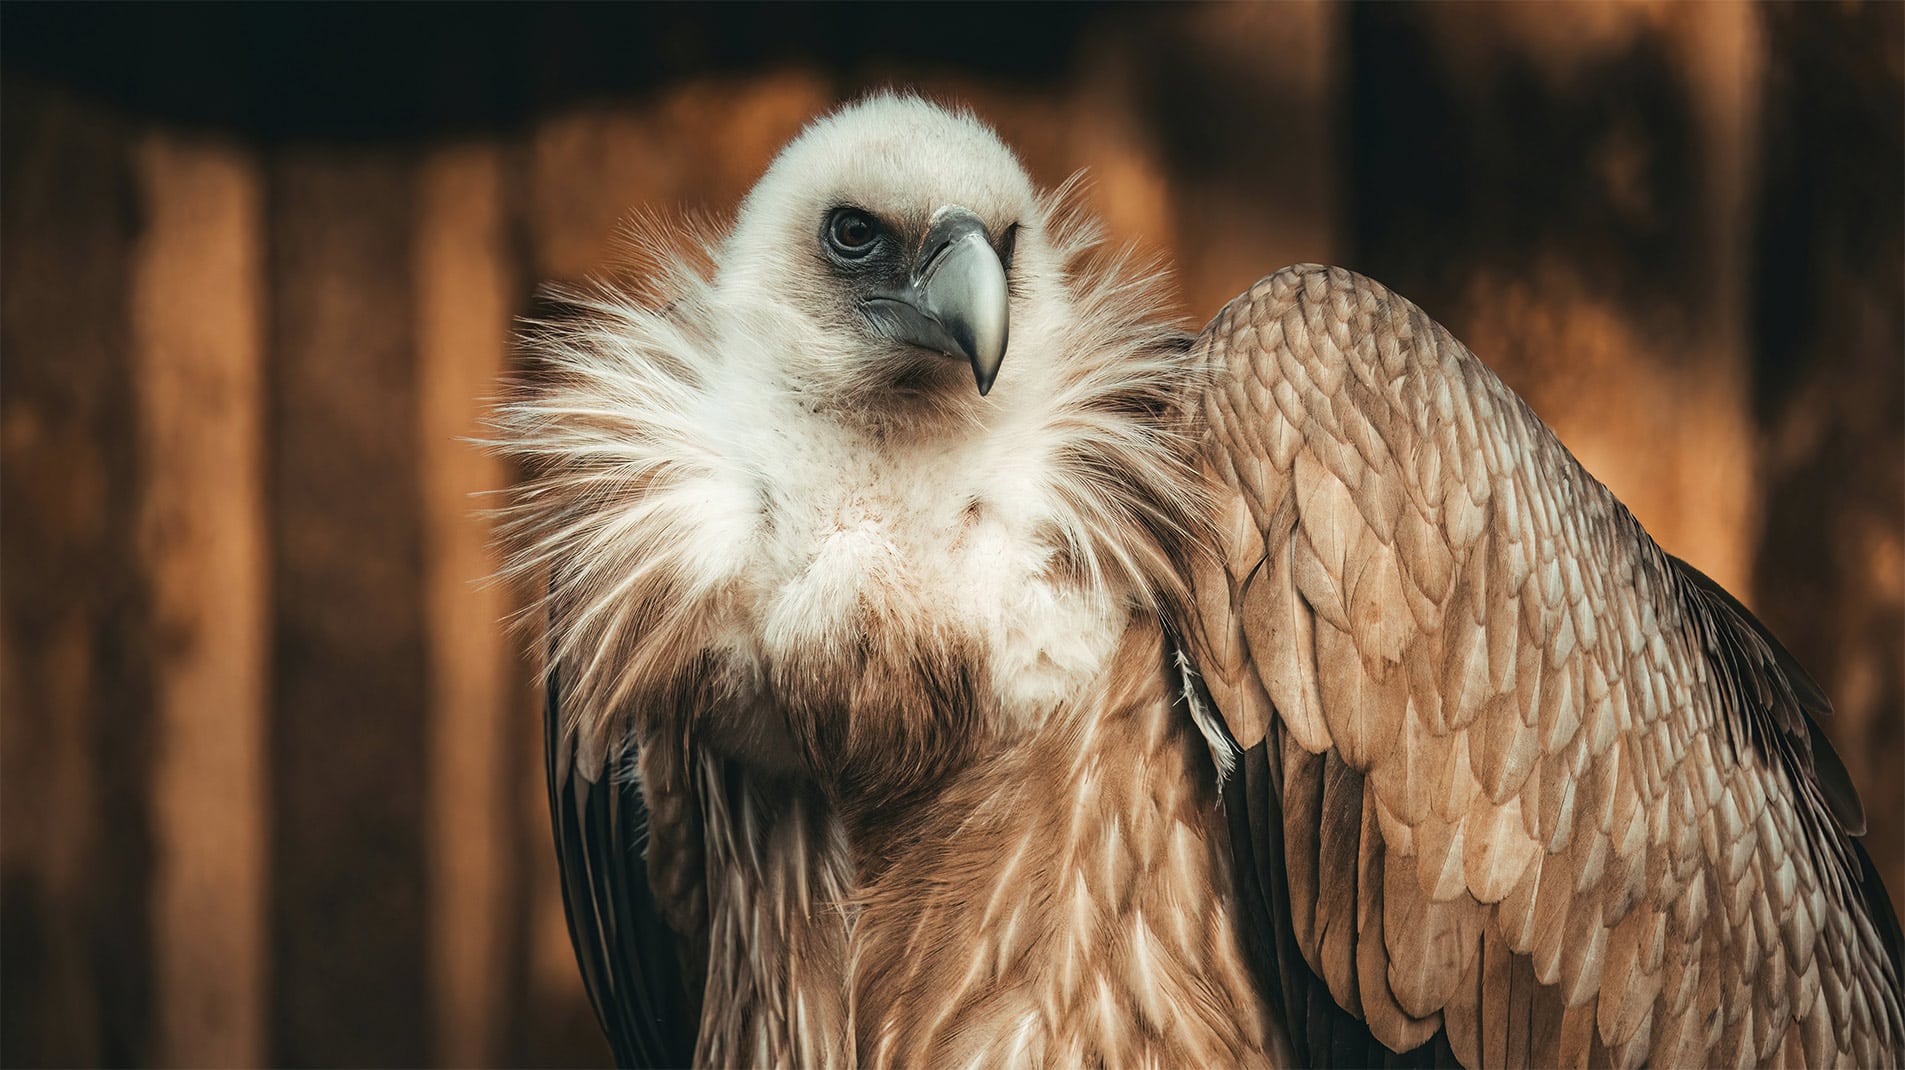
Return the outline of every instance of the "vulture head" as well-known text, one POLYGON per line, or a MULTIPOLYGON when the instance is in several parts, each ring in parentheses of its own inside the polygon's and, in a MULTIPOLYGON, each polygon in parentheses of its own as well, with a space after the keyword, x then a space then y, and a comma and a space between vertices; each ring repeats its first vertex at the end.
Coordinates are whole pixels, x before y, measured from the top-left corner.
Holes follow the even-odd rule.
POLYGON ((899 397, 929 396, 941 401, 963 379, 963 394, 989 394, 1016 330, 1015 306, 1050 298, 1022 281, 1049 259, 1043 242, 1044 204, 1013 152, 968 112, 952 113, 915 98, 884 95, 868 99, 815 123, 782 151, 742 205, 735 227, 721 250, 717 291, 735 306, 763 302, 790 314, 798 337, 770 339, 784 373, 804 386, 865 406, 883 391, 899 397))
POLYGON ((1094 254, 1098 232, 1058 194, 1041 192, 1000 137, 970 114, 899 95, 876 95, 815 121, 777 155, 703 265, 661 248, 649 296, 604 288, 569 294, 577 312, 531 339, 546 367, 538 387, 502 412, 501 429, 535 477, 507 529, 517 573, 548 569, 552 660, 569 666, 566 707, 587 770, 625 744, 627 726, 660 732, 660 711, 684 710, 698 731, 751 760, 812 775, 841 794, 867 797, 928 786, 920 770, 952 768, 995 736, 1036 724, 1095 671, 1132 607, 1182 599, 1182 582, 1165 553, 1199 529, 1202 491, 1171 421, 1191 374, 1187 339, 1163 314, 1161 277, 1094 254), (1053 607, 1032 629, 1003 627, 1019 603, 1053 607))

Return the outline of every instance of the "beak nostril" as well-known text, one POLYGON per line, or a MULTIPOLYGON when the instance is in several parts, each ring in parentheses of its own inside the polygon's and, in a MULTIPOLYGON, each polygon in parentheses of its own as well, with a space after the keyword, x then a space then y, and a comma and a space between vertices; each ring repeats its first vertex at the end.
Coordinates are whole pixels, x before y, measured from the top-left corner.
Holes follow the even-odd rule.
POLYGON ((923 257, 915 273, 916 278, 929 281, 946 254, 954 246, 954 239, 948 236, 923 257))

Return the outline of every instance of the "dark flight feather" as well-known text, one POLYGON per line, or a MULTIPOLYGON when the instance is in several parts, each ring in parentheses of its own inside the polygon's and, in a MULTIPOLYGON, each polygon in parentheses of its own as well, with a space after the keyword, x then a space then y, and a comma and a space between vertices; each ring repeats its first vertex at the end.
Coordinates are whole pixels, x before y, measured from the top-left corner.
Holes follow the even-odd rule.
POLYGON ((551 672, 545 695, 545 753, 551 813, 567 923, 588 994, 619 1066, 653 1068, 689 1066, 693 1058, 695 1031, 674 950, 675 938, 658 912, 644 862, 647 816, 639 784, 613 761, 604 764, 601 782, 587 780, 575 763, 574 739, 562 732, 560 669, 551 672))

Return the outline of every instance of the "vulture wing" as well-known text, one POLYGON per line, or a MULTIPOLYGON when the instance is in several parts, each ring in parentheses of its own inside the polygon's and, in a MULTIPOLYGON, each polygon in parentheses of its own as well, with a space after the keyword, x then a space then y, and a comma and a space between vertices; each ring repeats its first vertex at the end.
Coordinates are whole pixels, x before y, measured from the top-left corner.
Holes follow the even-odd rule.
POLYGON ((1897 920, 1859 845, 1864 818, 1844 770, 1810 719, 1830 710, 1818 688, 1740 603, 1661 549, 1506 386, 1421 310, 1375 283, 1343 270, 1304 265, 1271 276, 1227 306, 1198 340, 1212 377, 1202 400, 1203 464, 1218 493, 1221 553, 1195 566, 1193 608, 1179 629, 1241 758, 1226 790, 1240 884, 1257 917, 1256 958, 1300 1060, 1316 1063, 1446 1062, 1492 1066, 1898 1063, 1903 1039, 1897 920))
POLYGON ((635 760, 632 751, 623 762, 606 762, 598 780, 591 780, 575 760, 575 735, 562 729, 560 671, 550 675, 545 712, 545 753, 550 805, 566 918, 589 997, 620 1067, 683 1067, 692 1063, 697 1023, 675 959, 676 938, 659 911, 644 862, 648 815, 638 780, 628 764, 635 760))

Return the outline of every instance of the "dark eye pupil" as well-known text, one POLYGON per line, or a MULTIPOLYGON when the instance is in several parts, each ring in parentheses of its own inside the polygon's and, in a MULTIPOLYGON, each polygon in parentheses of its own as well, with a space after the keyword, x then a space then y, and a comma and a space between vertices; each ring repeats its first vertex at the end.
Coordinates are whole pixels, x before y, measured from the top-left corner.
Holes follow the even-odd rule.
POLYGON ((875 230, 871 222, 863 215, 853 212, 843 212, 835 218, 833 226, 833 238, 837 245, 847 249, 859 249, 868 245, 875 239, 875 230))

